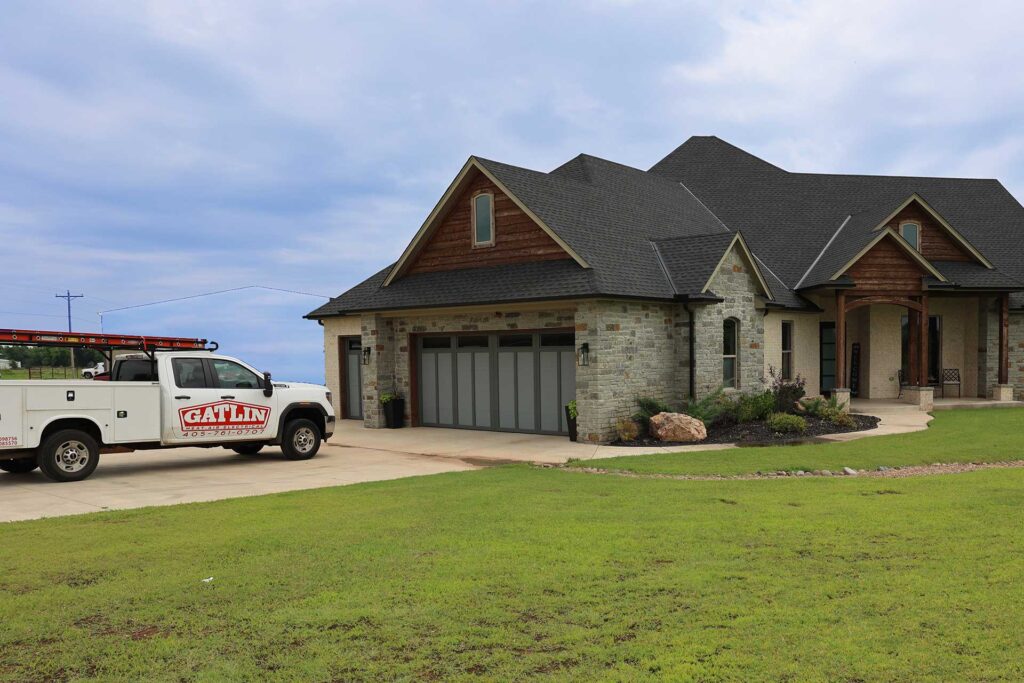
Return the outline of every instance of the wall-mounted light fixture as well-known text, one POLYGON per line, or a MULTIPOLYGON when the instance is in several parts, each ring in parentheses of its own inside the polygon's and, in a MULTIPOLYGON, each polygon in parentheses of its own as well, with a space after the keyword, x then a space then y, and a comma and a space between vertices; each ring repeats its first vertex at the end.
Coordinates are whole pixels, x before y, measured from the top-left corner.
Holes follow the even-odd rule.
POLYGON ((362 363, 364 366, 369 365, 371 353, 371 347, 365 345, 362 350, 362 363))
POLYGON ((589 357, 589 344, 585 342, 579 347, 577 357, 577 364, 580 366, 589 366, 590 362, 589 357))

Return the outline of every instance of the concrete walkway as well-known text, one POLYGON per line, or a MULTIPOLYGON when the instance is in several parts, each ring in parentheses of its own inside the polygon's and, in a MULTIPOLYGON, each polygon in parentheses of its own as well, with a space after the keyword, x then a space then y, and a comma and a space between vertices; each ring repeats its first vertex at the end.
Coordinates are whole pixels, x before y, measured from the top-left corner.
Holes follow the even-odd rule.
MULTIPOLYGON (((365 429, 359 421, 341 421, 336 433, 313 460, 296 462, 282 460, 279 449, 267 449, 256 456, 241 456, 224 449, 185 448, 104 455, 94 475, 83 482, 61 484, 48 481, 37 471, 22 476, 0 472, 0 522, 100 511, 213 500, 467 470, 511 462, 564 463, 571 458, 590 460, 618 456, 731 449, 737 447, 729 444, 633 448, 570 442, 566 437, 431 428, 365 429)), ((862 405, 855 401, 852 409, 882 417, 879 429, 821 437, 815 441, 843 441, 872 436, 924 430, 931 416, 906 403, 874 401, 862 405)))

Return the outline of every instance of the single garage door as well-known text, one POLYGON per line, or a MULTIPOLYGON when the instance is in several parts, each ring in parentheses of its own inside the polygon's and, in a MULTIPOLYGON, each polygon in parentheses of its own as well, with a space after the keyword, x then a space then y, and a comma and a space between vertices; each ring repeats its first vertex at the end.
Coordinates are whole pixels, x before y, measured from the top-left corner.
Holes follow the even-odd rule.
POLYGON ((419 414, 421 425, 432 426, 552 434, 568 433, 563 406, 575 397, 575 353, 573 332, 560 333, 505 333, 426 336, 418 338, 419 414))

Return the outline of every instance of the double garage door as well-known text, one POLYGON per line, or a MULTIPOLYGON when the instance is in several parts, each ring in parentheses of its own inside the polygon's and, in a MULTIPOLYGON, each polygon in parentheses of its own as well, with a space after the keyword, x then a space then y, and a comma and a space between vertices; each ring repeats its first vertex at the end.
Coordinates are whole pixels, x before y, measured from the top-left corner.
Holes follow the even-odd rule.
POLYGON ((554 434, 568 433, 563 406, 575 397, 575 353, 573 332, 563 333, 514 333, 425 336, 418 339, 418 381, 420 423, 426 426, 456 427, 474 429, 554 434))

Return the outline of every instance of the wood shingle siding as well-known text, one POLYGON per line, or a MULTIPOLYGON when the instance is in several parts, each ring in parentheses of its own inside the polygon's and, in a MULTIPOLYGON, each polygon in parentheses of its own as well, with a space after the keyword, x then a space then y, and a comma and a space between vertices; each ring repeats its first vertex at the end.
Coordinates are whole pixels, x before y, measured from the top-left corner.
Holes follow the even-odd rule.
POLYGON ((939 224, 930 213, 915 203, 912 203, 902 211, 887 226, 898 232, 900 224, 906 222, 915 222, 921 227, 920 242, 920 253, 930 261, 948 261, 971 262, 976 259, 950 236, 944 227, 939 224))
POLYGON ((916 295, 922 292, 922 278, 926 273, 895 241, 890 235, 880 241, 845 272, 855 283, 854 291, 858 294, 871 295, 916 295))
POLYGON ((479 173, 456 200, 452 209, 428 239, 408 268, 407 274, 463 269, 535 261, 559 260, 572 258, 554 240, 493 183, 479 173), (480 192, 491 192, 494 198, 495 245, 474 248, 472 239, 471 198, 480 192))

